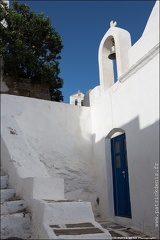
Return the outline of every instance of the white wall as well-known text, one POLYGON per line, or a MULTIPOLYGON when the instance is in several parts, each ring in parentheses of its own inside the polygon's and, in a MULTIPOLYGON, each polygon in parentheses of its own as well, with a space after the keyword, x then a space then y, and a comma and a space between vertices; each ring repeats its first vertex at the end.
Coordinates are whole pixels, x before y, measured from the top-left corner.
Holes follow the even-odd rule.
MULTIPOLYGON (((103 90, 97 99, 96 89, 90 92, 90 99, 94 99, 92 106, 92 132, 94 140, 94 152, 93 165, 97 171, 96 175, 98 194, 100 197, 100 203, 101 213, 104 218, 110 218, 114 221, 124 224, 131 225, 138 228, 148 234, 153 235, 158 234, 158 228, 155 228, 154 187, 155 183, 155 175, 154 164, 158 163, 159 151, 159 138, 158 134, 159 118, 159 90, 159 55, 159 51, 157 47, 158 41, 154 33, 158 23, 157 18, 157 10, 158 6, 152 11, 156 14, 149 19, 155 23, 147 23, 155 27, 143 35, 143 44, 140 39, 140 43, 144 45, 149 38, 152 44, 147 44, 147 53, 139 59, 135 58, 134 65, 130 66, 123 75, 120 76, 120 80, 107 90, 103 90), (110 142, 107 138, 110 131, 115 128, 120 128, 124 130, 126 134, 129 170, 129 177, 131 201, 132 218, 131 220, 123 218, 114 217, 113 197, 112 176, 110 142), (153 35, 153 39, 147 35, 153 35), (137 65, 135 61, 139 61, 137 65)), ((138 42, 134 47, 134 51, 129 50, 135 57, 141 46, 138 42)))
POLYGON ((9 95, 2 95, 2 116, 12 116, 16 121, 29 142, 31 143, 32 147, 40 147, 39 151, 43 153, 43 148, 49 148, 44 150, 47 155, 47 150, 60 152, 66 156, 74 158, 74 161, 78 161, 81 160, 80 163, 83 168, 87 166, 90 159, 87 157, 91 155, 91 137, 90 112, 89 108, 78 108, 75 106, 71 106, 66 104, 62 104, 53 102, 34 99, 9 95))
POLYGON ((128 53, 129 55, 129 65, 131 66, 136 63, 139 59, 149 52, 152 48, 156 46, 159 41, 159 1, 157 0, 155 5, 150 15, 147 23, 143 33, 140 39, 130 48, 128 53))
POLYGON ((5 138, 5 143, 10 142, 9 149, 13 158, 15 158, 18 162, 17 167, 25 177, 41 176, 46 174, 55 177, 59 177, 64 179, 65 189, 65 197, 71 199, 78 199, 91 201, 93 207, 98 215, 98 207, 96 201, 97 196, 94 184, 93 173, 91 162, 92 154, 92 138, 91 134, 92 130, 90 109, 87 107, 79 107, 72 105, 42 100, 10 95, 2 94, 1 98, 2 108, 2 119, 4 119, 2 126, 2 137, 5 138), (18 134, 17 135, 9 134, 9 127, 16 130, 18 134))
POLYGON ((153 200, 154 196, 152 190, 154 186, 154 165, 158 160, 158 150, 159 146, 158 139, 158 80, 158 73, 157 58, 154 58, 147 66, 125 82, 121 84, 116 84, 92 106, 93 134, 95 140, 94 153, 95 168, 98 170, 97 175, 97 189, 100 190, 99 195, 101 196, 100 200, 102 211, 106 217, 108 217, 112 208, 113 208, 110 195, 111 193, 108 189, 112 180, 112 175, 109 180, 106 175, 109 167, 111 172, 110 160, 109 158, 110 152, 105 154, 105 138, 113 128, 122 128, 126 133, 128 154, 129 168, 130 185, 133 220, 143 222, 142 219, 145 212, 150 216, 150 224, 154 222, 153 200), (153 79, 152 70, 156 73, 153 79), (142 200, 138 201, 137 196, 142 200), (134 177, 136 173, 139 177, 134 177), (147 68, 147 75, 145 74, 147 68), (147 201, 146 205, 143 204, 147 201))

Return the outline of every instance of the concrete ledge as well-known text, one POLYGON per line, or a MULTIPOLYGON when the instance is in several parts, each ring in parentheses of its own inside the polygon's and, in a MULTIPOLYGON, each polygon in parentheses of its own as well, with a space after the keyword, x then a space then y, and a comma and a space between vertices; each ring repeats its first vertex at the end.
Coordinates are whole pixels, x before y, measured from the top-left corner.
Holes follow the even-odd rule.
POLYGON ((30 177, 28 178, 24 178, 23 181, 22 194, 28 202, 30 197, 30 199, 37 199, 42 200, 43 198, 47 198, 56 200, 60 199, 64 199, 64 180, 62 179, 57 178, 53 178, 41 177, 43 178, 37 177, 30 177))

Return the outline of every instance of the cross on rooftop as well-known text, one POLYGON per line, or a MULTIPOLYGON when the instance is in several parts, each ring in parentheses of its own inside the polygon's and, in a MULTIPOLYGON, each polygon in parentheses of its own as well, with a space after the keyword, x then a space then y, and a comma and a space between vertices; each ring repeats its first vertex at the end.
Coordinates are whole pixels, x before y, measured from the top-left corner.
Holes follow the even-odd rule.
POLYGON ((115 27, 117 24, 117 22, 112 20, 110 23, 110 27, 115 27))

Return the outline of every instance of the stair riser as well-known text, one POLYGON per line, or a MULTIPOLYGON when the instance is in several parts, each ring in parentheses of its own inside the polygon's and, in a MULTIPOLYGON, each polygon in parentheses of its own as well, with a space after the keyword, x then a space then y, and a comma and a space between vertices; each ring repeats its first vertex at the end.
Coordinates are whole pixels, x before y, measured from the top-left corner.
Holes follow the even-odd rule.
POLYGON ((2 170, 1 172, 1 229, 0 238, 3 239, 14 238, 18 240, 19 239, 26 239, 31 238, 31 219, 29 213, 26 213, 26 208, 27 208, 26 204, 24 200, 18 200, 18 198, 16 195, 16 190, 14 189, 7 189, 8 187, 8 176, 4 176, 2 170))
POLYGON ((1 215, 11 214, 15 213, 22 212, 26 209, 26 204, 24 200, 18 200, 16 201, 12 201, 6 202, 1 205, 1 215))
POLYGON ((18 213, 20 214, 8 215, 3 215, 1 218, 1 239, 6 239, 10 237, 18 237, 24 239, 29 238, 30 236, 30 217, 27 213, 24 218, 23 215, 24 217, 23 213, 18 213))
POLYGON ((2 189, 1 192, 1 203, 2 203, 9 200, 14 200, 16 194, 15 189, 2 189))
POLYGON ((3 189, 7 188, 8 184, 8 177, 6 176, 1 176, 1 189, 3 189))

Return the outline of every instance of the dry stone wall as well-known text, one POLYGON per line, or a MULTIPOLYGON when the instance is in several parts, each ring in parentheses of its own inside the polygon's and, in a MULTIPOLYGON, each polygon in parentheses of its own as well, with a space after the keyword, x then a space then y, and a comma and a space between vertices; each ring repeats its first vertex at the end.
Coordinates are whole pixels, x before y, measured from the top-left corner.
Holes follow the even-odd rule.
POLYGON ((7 86, 9 90, 4 93, 8 94, 22 96, 34 98, 47 100, 51 100, 50 92, 49 88, 46 84, 32 83, 31 79, 18 79, 18 80, 11 77, 4 77, 4 82, 7 86))

